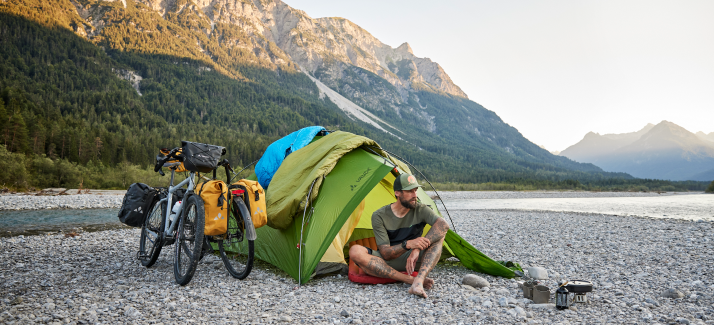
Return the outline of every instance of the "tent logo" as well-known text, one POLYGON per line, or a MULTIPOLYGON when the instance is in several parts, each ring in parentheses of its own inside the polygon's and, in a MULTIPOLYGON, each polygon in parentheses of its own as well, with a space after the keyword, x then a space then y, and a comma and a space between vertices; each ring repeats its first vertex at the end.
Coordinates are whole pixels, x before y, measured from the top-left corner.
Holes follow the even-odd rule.
POLYGON ((368 173, 371 169, 371 167, 369 168, 362 173, 359 177, 356 182, 360 182, 368 173))

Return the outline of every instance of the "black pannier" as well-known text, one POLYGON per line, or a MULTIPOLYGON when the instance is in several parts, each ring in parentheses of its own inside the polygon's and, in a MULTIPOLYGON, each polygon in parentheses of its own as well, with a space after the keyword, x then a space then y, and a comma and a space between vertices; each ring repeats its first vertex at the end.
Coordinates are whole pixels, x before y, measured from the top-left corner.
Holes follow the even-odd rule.
POLYGON ((184 158, 184 166, 186 170, 196 172, 207 173, 216 168, 220 160, 220 157, 225 154, 226 150, 224 147, 207 144, 198 143, 186 141, 182 141, 182 155, 184 158))
POLYGON ((118 217, 122 223, 132 227, 139 227, 143 225, 145 218, 150 212, 149 210, 157 192, 154 188, 142 183, 134 183, 128 189, 123 200, 121 208, 119 212, 118 217))

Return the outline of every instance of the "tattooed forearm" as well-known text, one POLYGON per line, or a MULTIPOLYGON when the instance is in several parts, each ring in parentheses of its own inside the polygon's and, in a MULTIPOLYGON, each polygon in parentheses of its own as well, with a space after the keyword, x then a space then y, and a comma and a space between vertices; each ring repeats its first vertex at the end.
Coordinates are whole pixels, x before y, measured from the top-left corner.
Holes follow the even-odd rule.
POLYGON ((444 238, 445 235, 449 228, 448 224, 446 222, 443 218, 438 218, 436 222, 432 225, 430 230, 427 233, 425 237, 429 240, 432 244, 437 242, 444 238))
POLYGON ((408 251, 401 247, 401 243, 397 245, 392 246, 386 245, 382 245, 378 246, 379 252, 383 259, 386 260, 391 260, 396 258, 400 256, 406 252, 406 251, 408 251))

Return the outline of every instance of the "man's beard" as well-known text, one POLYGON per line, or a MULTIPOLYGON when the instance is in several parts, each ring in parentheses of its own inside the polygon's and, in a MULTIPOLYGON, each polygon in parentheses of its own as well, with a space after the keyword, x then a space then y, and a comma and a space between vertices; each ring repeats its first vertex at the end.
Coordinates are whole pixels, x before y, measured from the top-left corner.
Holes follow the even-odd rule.
POLYGON ((398 199, 401 205, 405 208, 410 209, 414 209, 416 205, 415 202, 413 203, 400 197, 398 199))

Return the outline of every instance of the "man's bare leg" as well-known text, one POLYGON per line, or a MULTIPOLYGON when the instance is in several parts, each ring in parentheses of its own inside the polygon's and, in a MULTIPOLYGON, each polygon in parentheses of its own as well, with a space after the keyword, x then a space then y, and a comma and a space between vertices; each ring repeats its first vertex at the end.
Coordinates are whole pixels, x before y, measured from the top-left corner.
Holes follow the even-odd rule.
POLYGON ((424 288, 429 289, 430 285, 426 285, 427 276, 436 265, 441 256, 444 238, 449 228, 444 219, 439 219, 431 228, 425 236, 432 244, 422 253, 424 254, 418 274, 409 290, 409 293, 428 298, 424 288))
POLYGON ((408 292, 426 298, 428 297, 424 289, 430 289, 434 282, 432 279, 427 278, 427 276, 437 263, 439 260, 441 255, 443 244, 443 238, 432 245, 425 251, 419 271, 413 282, 411 287, 408 292))
MULTIPOLYGON (((379 257, 371 255, 364 246, 358 245, 353 245, 350 249, 350 258, 366 273, 372 276, 391 279, 409 284, 413 284, 415 277, 399 272, 387 264, 386 261, 379 257)), ((432 279, 427 278, 422 281, 425 288, 430 288, 434 283, 432 279)))

